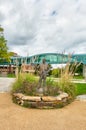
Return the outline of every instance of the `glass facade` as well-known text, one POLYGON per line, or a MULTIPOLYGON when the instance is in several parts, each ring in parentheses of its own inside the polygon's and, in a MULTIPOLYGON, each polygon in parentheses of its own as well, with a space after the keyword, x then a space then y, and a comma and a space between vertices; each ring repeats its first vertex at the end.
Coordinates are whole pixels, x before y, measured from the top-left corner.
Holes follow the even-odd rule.
MULTIPOLYGON (((35 64, 39 64, 43 62, 41 61, 45 58, 47 63, 52 64, 62 64, 63 62, 63 64, 68 62, 69 60, 69 56, 68 55, 53 53, 43 53, 45 54, 40 54, 32 56, 24 57, 11 57, 11 62, 10 63, 4 62, 3 64, 5 65, 9 64, 7 65, 12 64, 14 64, 15 65, 17 61, 20 66, 24 61, 26 64, 31 64, 31 63, 35 64)), ((86 54, 81 55, 83 54, 78 54, 76 55, 72 55, 71 59, 70 57, 70 62, 76 62, 74 61, 79 62, 80 62, 84 64, 86 64, 86 54)), ((0 63, 1 64, 3 63, 0 63)))

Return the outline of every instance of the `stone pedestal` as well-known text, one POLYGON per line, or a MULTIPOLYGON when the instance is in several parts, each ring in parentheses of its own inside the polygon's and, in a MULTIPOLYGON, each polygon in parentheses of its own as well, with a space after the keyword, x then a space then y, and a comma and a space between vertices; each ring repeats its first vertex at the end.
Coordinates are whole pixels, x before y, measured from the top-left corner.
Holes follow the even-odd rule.
POLYGON ((45 87, 39 87, 41 88, 37 88, 37 95, 42 96, 46 94, 47 90, 47 88, 45 87))
POLYGON ((37 95, 42 96, 43 96, 43 87, 39 87, 41 88, 37 88, 37 95))

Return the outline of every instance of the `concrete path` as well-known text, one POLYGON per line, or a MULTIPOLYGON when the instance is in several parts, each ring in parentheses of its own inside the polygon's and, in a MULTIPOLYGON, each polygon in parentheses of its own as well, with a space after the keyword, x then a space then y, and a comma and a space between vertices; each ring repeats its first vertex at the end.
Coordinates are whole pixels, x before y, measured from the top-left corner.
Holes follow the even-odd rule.
POLYGON ((84 95, 80 95, 76 97, 76 100, 83 101, 85 101, 86 103, 86 94, 84 95))
POLYGON ((11 85, 15 80, 15 78, 1 78, 0 76, 0 92, 9 92, 11 89, 11 85))

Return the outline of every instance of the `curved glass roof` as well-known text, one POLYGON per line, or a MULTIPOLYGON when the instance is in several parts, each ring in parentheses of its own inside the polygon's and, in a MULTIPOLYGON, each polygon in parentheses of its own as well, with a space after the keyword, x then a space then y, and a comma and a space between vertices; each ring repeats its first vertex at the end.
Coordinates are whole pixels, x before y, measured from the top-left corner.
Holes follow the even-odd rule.
MULTIPOLYGON (((10 64, 22 64, 24 62, 28 64, 32 63, 35 64, 39 64, 43 61, 41 60, 45 58, 47 63, 52 64, 63 64, 69 62, 80 62, 84 64, 86 64, 86 54, 75 54, 70 56, 66 54, 56 53, 41 53, 43 54, 32 55, 34 56, 22 57, 11 57, 11 61, 10 64)), ((10 63, 4 62, 3 64, 5 65, 10 63)))

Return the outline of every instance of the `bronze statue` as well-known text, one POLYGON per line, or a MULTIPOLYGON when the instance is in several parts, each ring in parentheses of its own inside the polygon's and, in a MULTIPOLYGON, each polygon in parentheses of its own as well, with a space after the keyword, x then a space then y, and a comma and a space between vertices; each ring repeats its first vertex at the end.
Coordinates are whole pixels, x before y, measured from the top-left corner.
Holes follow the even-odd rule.
POLYGON ((43 91, 44 92, 45 91, 46 83, 46 78, 49 71, 49 67, 47 63, 46 65, 46 60, 44 58, 42 61, 42 65, 41 63, 38 67, 39 72, 38 70, 39 76, 39 82, 38 89, 40 89, 40 87, 43 91))

